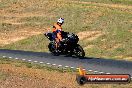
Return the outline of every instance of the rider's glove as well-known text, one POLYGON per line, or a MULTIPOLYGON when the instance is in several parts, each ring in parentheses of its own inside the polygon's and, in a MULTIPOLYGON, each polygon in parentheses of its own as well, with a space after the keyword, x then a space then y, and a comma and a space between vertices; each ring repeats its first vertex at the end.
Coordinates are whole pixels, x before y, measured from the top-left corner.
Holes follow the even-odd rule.
POLYGON ((63 38, 61 41, 61 42, 65 42, 66 39, 63 38))

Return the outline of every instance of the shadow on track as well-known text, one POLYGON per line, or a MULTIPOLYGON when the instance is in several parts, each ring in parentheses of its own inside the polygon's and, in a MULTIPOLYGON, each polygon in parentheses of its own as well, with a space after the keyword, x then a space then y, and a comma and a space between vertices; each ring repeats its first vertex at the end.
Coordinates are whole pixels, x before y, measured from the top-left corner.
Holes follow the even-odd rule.
POLYGON ((116 67, 121 68, 119 67, 130 69, 132 69, 132 62, 131 61, 117 60, 108 59, 100 58, 89 57, 85 57, 81 59, 78 58, 73 56, 74 57, 67 57, 63 55, 58 56, 54 56, 50 53, 46 52, 48 53, 44 52, 37 52, 29 51, 15 50, 4 49, 0 49, 0 54, 3 53, 8 53, 18 55, 25 55, 32 56, 36 56, 41 58, 42 57, 43 58, 44 57, 52 59, 64 60, 68 60, 72 62, 78 62, 84 64, 93 64, 103 66, 116 67))

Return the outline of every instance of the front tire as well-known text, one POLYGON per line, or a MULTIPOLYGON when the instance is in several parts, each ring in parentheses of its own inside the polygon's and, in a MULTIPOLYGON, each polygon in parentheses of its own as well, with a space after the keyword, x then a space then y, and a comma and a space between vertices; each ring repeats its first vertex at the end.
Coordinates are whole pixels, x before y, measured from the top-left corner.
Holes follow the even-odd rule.
POLYGON ((85 53, 82 47, 78 44, 74 50, 75 55, 81 59, 84 58, 85 54, 85 53))

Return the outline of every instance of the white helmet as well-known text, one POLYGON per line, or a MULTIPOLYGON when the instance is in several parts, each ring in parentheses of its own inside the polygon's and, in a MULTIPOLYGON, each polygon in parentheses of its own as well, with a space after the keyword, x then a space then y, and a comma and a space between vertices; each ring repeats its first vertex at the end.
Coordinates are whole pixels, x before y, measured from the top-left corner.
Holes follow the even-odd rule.
POLYGON ((57 22, 61 24, 65 23, 64 22, 64 19, 63 18, 59 18, 57 22))

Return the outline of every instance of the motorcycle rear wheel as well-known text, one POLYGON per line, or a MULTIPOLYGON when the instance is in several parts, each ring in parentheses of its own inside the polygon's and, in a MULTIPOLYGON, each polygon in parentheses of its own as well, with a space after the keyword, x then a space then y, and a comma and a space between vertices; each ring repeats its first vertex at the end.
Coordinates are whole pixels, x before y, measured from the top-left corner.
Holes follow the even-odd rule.
POLYGON ((55 56, 59 56, 60 54, 60 52, 59 51, 55 49, 55 43, 54 42, 50 42, 48 46, 50 52, 55 56))

